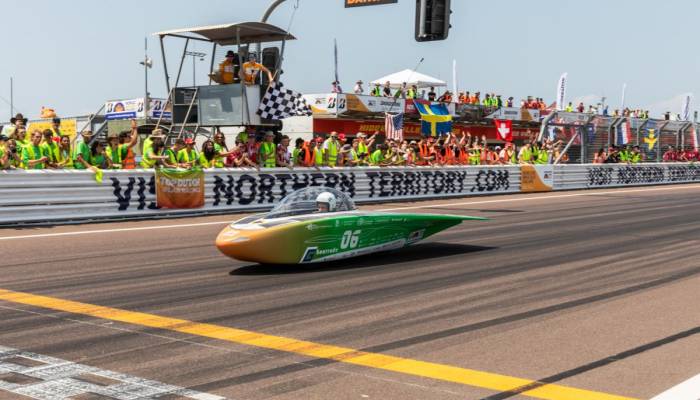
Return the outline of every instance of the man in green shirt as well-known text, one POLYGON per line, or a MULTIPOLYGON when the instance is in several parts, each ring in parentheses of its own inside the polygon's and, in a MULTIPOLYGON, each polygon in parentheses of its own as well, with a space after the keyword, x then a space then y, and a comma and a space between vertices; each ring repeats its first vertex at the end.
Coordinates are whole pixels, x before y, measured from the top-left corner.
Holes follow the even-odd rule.
POLYGON ((29 144, 22 149, 22 158, 25 169, 42 169, 46 168, 46 164, 49 160, 48 156, 40 146, 42 138, 41 132, 39 130, 32 132, 29 144))
POLYGON ((76 145, 72 158, 73 158, 73 165, 74 169, 91 169, 91 162, 90 164, 91 157, 91 152, 88 144, 92 139, 94 135, 91 131, 85 131, 81 133, 83 140, 76 145))
POLYGON ((44 152, 44 153, 48 155, 49 159, 48 163, 48 167, 55 168, 57 167, 58 160, 59 156, 58 152, 59 150, 59 146, 54 140, 53 132, 49 129, 43 130, 43 137, 44 139, 40 146, 44 152))
POLYGON ((384 153, 387 151, 388 147, 386 144, 382 144, 377 147, 377 149, 371 154, 370 159, 370 164, 373 166, 379 166, 384 165, 384 153))
POLYGON ((184 139, 178 138, 173 145, 165 151, 165 155, 167 158, 165 161, 166 166, 170 168, 176 168, 180 166, 177 159, 178 154, 181 150, 185 148, 185 144, 184 139))

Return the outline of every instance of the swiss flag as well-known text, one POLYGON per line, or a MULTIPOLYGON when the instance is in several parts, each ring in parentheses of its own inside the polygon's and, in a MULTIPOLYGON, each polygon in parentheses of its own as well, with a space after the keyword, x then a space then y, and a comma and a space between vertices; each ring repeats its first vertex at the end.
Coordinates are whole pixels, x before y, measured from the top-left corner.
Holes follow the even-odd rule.
POLYGON ((512 120, 500 120, 496 119, 494 122, 496 126, 497 134, 497 138, 504 141, 508 142, 512 142, 513 138, 512 129, 512 120))

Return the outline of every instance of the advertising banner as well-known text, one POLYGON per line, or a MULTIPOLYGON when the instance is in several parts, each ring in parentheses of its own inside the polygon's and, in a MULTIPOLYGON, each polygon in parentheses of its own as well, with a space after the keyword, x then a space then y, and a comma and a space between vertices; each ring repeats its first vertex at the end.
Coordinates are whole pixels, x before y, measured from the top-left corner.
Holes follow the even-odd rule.
POLYGON ((204 174, 202 170, 156 169, 156 201, 158 208, 179 209, 200 208, 204 206, 204 174))
POLYGON ((313 115, 318 116, 333 115, 337 114, 335 107, 336 107, 337 94, 309 94, 303 96, 304 99, 311 108, 313 115))
MULTIPOLYGON (((106 102, 105 107, 105 117, 109 120, 140 118, 145 118, 144 98, 137 98, 135 99, 117 100, 106 102)), ((171 108, 164 110, 167 100, 160 98, 150 98, 149 118, 160 118, 162 112, 164 119, 170 119, 172 116, 171 108)))
MULTIPOLYGON (((77 119, 62 119, 60 124, 59 129, 62 135, 69 135, 72 141, 75 138, 77 133, 77 119)), ((32 121, 28 123, 27 128, 27 133, 28 135, 35 130, 43 131, 46 129, 52 129, 52 120, 46 120, 32 121)))
POLYGON ((370 113, 376 113, 383 114, 389 112, 404 112, 406 105, 406 100, 401 98, 395 99, 392 97, 378 97, 362 95, 347 94, 339 95, 345 98, 343 111, 347 113, 355 112, 370 113))
POLYGON ((521 165, 521 192, 525 193, 536 192, 543 192, 552 191, 554 184, 553 180, 554 176, 554 165, 521 165))
POLYGON ((523 121, 539 121, 541 115, 540 110, 534 109, 528 109, 516 107, 502 107, 490 115, 489 114, 488 118, 497 119, 516 120, 523 121))
POLYGON ((565 104, 566 92, 566 86, 568 74, 567 73, 563 73, 560 78, 557 85, 556 104, 558 110, 564 110, 566 106, 565 104))

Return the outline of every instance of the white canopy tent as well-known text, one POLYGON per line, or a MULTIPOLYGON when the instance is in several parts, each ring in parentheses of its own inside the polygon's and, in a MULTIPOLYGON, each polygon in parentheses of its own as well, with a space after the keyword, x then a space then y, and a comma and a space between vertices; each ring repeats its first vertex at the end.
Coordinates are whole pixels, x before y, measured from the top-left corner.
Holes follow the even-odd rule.
POLYGON ((415 85, 419 88, 438 87, 443 87, 447 86, 446 82, 438 79, 415 71, 410 69, 405 69, 405 70, 394 73, 375 80, 371 82, 372 86, 378 84, 383 86, 388 80, 392 88, 397 88, 401 87, 402 83, 406 82, 408 86, 415 85))

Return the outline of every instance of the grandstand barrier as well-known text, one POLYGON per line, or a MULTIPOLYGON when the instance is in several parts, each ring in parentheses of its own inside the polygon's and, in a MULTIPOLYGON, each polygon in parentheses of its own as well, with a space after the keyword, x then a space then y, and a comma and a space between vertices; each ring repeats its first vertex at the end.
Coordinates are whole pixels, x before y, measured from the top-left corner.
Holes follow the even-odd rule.
POLYGON ((157 207, 155 173, 151 170, 105 171, 102 184, 97 183, 92 172, 75 170, 55 171, 28 171, 20 170, 0 172, 0 225, 67 222, 81 222, 116 219, 148 218, 268 210, 292 191, 309 186, 331 186, 348 193, 359 204, 382 202, 434 199, 487 195, 612 187, 700 182, 700 167, 692 164, 669 164, 617 165, 601 164, 525 166, 485 166, 421 167, 289 169, 278 168, 259 171, 251 169, 214 169, 204 171, 204 206, 196 209, 165 209, 157 207))

